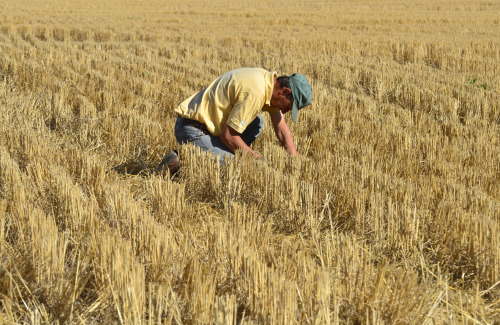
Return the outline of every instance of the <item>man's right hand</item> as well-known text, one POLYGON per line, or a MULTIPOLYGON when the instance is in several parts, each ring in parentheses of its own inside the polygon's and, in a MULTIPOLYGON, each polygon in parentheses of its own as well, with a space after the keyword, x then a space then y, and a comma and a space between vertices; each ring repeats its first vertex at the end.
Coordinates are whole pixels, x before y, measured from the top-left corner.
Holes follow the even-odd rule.
POLYGON ((255 157, 259 159, 263 157, 260 154, 254 151, 244 142, 239 133, 229 126, 227 124, 223 129, 220 138, 223 143, 233 152, 239 149, 241 149, 255 157))

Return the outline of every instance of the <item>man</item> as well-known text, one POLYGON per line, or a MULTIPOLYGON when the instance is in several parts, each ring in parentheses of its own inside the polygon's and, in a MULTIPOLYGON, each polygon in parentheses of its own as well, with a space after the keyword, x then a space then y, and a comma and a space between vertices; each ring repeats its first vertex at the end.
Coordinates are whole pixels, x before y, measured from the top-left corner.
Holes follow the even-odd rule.
MULTIPOLYGON (((312 87, 305 77, 297 73, 289 76, 278 77, 276 73, 259 68, 243 68, 230 71, 217 78, 206 88, 182 102, 175 110, 178 116, 175 126, 175 135, 179 144, 192 143, 206 151, 210 151, 219 157, 220 165, 227 158, 232 158, 236 150, 240 149, 260 159, 260 154, 250 148, 251 143, 260 135, 264 125, 264 119, 259 113, 266 110, 269 114, 277 137, 282 146, 294 157, 297 153, 296 148, 290 131, 282 115, 292 110, 292 120, 296 122, 298 111, 312 102, 312 87)), ((158 167, 158 171, 165 175, 167 168, 172 175, 176 173, 181 165, 176 152, 172 151, 166 156, 158 167)))

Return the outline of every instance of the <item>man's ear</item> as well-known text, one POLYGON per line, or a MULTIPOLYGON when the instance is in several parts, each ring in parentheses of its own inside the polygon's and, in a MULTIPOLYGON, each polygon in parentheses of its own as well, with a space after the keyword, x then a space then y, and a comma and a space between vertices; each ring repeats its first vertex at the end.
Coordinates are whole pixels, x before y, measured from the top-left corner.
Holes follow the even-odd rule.
POLYGON ((290 88, 286 87, 281 88, 283 89, 283 93, 286 95, 290 94, 292 92, 290 88))

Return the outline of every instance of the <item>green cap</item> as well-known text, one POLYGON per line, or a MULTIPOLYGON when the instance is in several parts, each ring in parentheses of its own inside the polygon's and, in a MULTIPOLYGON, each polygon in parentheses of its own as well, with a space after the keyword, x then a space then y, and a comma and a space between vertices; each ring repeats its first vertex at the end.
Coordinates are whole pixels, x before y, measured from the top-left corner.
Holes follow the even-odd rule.
POLYGON ((302 74, 296 73, 289 76, 289 82, 292 93, 293 99, 292 118, 293 122, 296 122, 299 110, 306 106, 310 105, 312 102, 312 88, 310 84, 306 78, 302 74))

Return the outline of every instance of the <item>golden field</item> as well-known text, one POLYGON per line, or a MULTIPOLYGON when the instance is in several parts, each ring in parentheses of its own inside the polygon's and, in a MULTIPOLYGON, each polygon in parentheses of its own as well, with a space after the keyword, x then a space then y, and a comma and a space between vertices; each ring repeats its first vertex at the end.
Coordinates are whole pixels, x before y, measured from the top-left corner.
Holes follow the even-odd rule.
POLYGON ((0 324, 500 324, 500 3, 496 1, 293 1, 158 0, 144 1, 24 1, 4 0, 0 2, 0 324), (208 85, 216 76, 235 68, 256 66, 286 74, 298 72, 308 77, 314 89, 313 104, 300 112, 297 124, 287 116, 300 156, 291 159, 279 146, 268 118, 265 130, 253 147, 266 158, 259 162, 241 154, 220 170, 209 157, 188 145, 178 148, 174 137, 175 107, 184 99, 208 85), (179 148, 183 166, 180 179, 164 179, 151 172, 168 151, 179 148))

